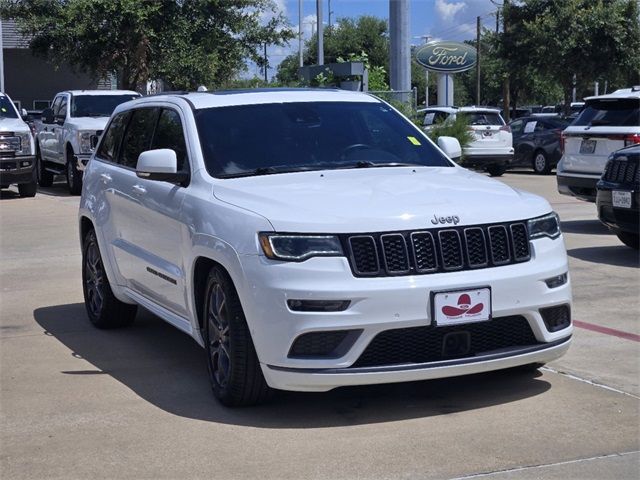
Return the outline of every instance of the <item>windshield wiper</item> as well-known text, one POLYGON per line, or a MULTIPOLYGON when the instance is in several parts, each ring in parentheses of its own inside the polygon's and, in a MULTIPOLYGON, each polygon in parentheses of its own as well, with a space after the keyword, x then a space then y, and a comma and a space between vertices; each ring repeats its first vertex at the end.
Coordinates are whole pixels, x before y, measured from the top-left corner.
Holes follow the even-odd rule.
POLYGON ((235 173, 229 174, 225 174, 219 175, 219 178, 235 178, 266 175, 284 173, 290 173, 306 171, 320 170, 320 168, 303 166, 296 167, 260 167, 254 170, 235 173))
POLYGON ((390 167, 421 167, 426 165, 412 163, 398 162, 386 162, 378 163, 370 161, 365 161, 361 160, 351 164, 339 167, 347 169, 350 168, 367 168, 390 167))

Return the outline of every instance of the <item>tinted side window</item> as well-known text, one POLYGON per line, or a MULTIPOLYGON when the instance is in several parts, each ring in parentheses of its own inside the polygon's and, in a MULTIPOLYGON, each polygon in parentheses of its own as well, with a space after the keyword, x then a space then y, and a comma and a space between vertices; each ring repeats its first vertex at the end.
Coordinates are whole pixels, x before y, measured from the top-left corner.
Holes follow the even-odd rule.
POLYGON ((159 112, 158 108, 142 108, 133 111, 132 116, 125 134, 119 156, 118 163, 126 167, 134 169, 136 168, 138 157, 142 152, 150 149, 152 136, 159 112))
POLYGON ((522 132, 524 120, 519 120, 515 121, 510 124, 511 129, 514 134, 519 134, 522 132))
POLYGON ((171 149, 175 151, 177 159, 177 171, 188 171, 189 169, 187 158, 185 140, 181 121, 179 115, 175 110, 163 109, 158 122, 151 147, 153 149, 171 149))
POLYGON ((96 155, 100 158, 113 162, 116 160, 119 146, 131 112, 123 112, 114 117, 104 134, 100 146, 96 155))
POLYGON ((51 107, 55 115, 58 110, 59 112, 59 109, 62 98, 61 96, 56 96, 51 107))
POLYGON ((67 97, 63 96, 59 105, 59 106, 58 110, 54 111, 54 116, 66 117, 67 101, 67 97))

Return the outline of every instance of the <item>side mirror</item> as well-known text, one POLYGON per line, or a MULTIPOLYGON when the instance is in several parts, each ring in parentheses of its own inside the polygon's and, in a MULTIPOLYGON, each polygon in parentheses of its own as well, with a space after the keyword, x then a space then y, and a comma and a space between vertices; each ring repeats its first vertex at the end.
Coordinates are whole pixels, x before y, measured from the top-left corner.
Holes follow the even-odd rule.
POLYGON ((142 152, 139 156, 136 168, 136 175, 140 178, 158 181, 165 181, 178 184, 184 182, 188 177, 187 173, 177 171, 177 159, 175 151, 170 149, 155 149, 142 152))
POLYGON ((42 111, 42 123, 46 124, 50 124, 54 123, 54 116, 53 111, 51 108, 47 108, 42 111))
POLYGON ((444 152, 448 157, 455 161, 459 160, 462 154, 462 150, 459 141, 453 137, 442 136, 437 138, 437 144, 444 152))
POLYGON ((29 115, 26 109, 24 108, 22 108, 21 111, 21 115, 22 119, 26 119, 28 116, 29 115))

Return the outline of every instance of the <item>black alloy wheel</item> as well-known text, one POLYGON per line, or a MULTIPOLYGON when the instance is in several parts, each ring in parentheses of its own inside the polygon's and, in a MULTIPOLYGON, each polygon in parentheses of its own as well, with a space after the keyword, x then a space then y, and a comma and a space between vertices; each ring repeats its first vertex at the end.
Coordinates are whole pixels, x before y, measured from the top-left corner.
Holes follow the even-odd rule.
POLYGON ((83 290, 86 310, 90 321, 94 326, 104 329, 116 328, 126 326, 133 322, 137 311, 137 306, 120 301, 114 295, 109 283, 102 259, 94 230, 90 230, 85 237, 83 245, 82 272, 83 290))
POLYGON ((229 276, 222 268, 216 266, 211 269, 207 279, 203 309, 204 320, 203 337, 207 354, 207 362, 211 386, 214 394, 223 405, 230 406, 246 406, 261 403, 270 397, 271 391, 264 378, 237 293, 229 276))

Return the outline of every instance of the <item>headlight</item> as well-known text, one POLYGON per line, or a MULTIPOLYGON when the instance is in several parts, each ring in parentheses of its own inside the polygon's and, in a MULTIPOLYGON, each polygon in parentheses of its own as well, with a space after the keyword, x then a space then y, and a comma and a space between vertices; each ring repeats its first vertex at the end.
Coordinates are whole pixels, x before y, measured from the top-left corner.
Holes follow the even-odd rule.
POLYGON ((16 136, 20 138, 20 147, 16 149, 16 153, 20 155, 32 155, 31 146, 31 132, 16 132, 16 136))
POLYGON ((93 149, 91 143, 91 137, 96 133, 89 131, 85 131, 83 132, 78 132, 78 141, 80 149, 80 153, 92 153, 93 149))
POLYGON ((287 234, 259 233, 260 243, 265 254, 269 258, 277 260, 300 262, 312 257, 321 256, 342 256, 343 252, 340 241, 337 236, 329 235, 305 235, 287 234))
POLYGON ((552 213, 529 220, 528 221, 529 238, 534 239, 544 237, 555 239, 561 235, 559 216, 554 212, 552 213))

